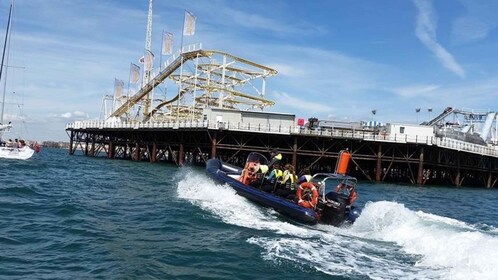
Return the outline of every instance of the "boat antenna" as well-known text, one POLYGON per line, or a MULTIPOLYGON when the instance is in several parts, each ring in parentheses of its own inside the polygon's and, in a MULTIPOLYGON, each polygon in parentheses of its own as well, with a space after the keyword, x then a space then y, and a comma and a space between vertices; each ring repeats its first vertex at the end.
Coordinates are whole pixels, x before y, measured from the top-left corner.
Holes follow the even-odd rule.
MULTIPOLYGON (((11 23, 11 17, 13 8, 13 4, 14 0, 12 0, 10 4, 8 20, 5 37, 3 50, 2 55, 0 70, 0 80, 1 82, 2 72, 3 72, 5 55, 9 36, 9 32, 11 23)), ((2 100, 2 104, 0 116, 0 124, 3 123, 4 112, 5 102, 5 86, 4 89, 2 100)))

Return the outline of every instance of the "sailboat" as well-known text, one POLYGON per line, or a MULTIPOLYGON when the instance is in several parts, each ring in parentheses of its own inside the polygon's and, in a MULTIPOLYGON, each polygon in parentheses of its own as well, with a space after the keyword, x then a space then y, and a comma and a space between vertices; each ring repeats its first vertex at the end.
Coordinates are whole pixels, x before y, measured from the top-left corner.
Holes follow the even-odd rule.
MULTIPOLYGON (((2 104, 0 116, 0 158, 17 159, 25 160, 31 158, 35 152, 24 140, 20 140, 16 139, 13 142, 10 138, 7 142, 1 140, 4 133, 9 130, 12 126, 11 121, 7 124, 3 124, 4 120, 5 96, 6 92, 5 88, 6 81, 4 81, 4 88, 2 100, 2 104)), ((10 41, 10 31, 12 20, 12 15, 14 3, 14 0, 12 0, 10 4, 8 19, 3 49, 1 61, 0 72, 0 81, 1 81, 4 68, 5 66, 5 74, 8 68, 5 62, 6 54, 10 41)), ((4 77, 6 76, 4 73, 4 77)))

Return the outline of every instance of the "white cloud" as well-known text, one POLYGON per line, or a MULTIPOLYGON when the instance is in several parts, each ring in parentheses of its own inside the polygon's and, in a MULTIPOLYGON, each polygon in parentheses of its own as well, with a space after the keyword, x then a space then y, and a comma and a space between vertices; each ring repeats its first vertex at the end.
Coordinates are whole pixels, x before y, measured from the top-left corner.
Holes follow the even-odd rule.
POLYGON ((287 93, 283 92, 272 92, 273 95, 278 101, 279 106, 289 107, 297 109, 307 109, 316 113, 321 113, 333 111, 332 107, 322 104, 324 103, 314 102, 310 101, 303 98, 299 98, 292 96, 287 93))
POLYGON ((440 86, 436 85, 417 85, 413 86, 410 86, 394 88, 393 87, 392 91, 397 94, 404 97, 416 97, 429 96, 433 94, 436 90, 440 88, 440 86))
POLYGON ((498 9, 498 1, 476 0, 459 0, 459 1, 465 9, 466 13, 462 16, 458 18, 453 22, 452 33, 453 40, 457 43, 468 43, 475 42, 487 38, 492 31, 498 26, 498 19, 496 16, 496 12, 498 9))
POLYGON ((491 29, 491 26, 484 22, 476 18, 470 17, 461 17, 454 22, 453 27, 452 33, 458 43, 465 43, 475 41, 486 38, 491 29))
POLYGON ((62 119, 66 121, 85 120, 90 118, 89 114, 84 112, 79 111, 75 111, 73 112, 67 112, 59 114, 51 114, 50 116, 51 118, 62 119))
POLYGON ((446 68, 462 78, 465 78, 465 71, 456 61, 452 55, 442 46, 436 41, 436 32, 437 26, 436 21, 436 17, 432 3, 430 0, 413 0, 418 11, 415 33, 418 38, 436 57, 442 64, 446 68))

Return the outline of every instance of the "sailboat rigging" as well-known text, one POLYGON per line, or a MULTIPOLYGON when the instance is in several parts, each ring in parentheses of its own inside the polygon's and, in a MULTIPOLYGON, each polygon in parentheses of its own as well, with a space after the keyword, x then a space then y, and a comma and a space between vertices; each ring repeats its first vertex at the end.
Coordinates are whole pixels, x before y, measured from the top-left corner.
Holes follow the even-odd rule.
POLYGON ((0 81, 2 81, 2 73, 4 80, 4 87, 2 99, 2 103, 0 115, 0 158, 19 159, 28 159, 32 157, 34 153, 33 149, 29 147, 25 141, 20 139, 16 139, 13 142, 10 138, 7 142, 2 141, 2 136, 4 132, 9 130, 12 126, 11 121, 7 124, 3 124, 4 120, 5 98, 6 92, 5 88, 6 83, 6 79, 5 79, 8 67, 7 68, 6 57, 8 59, 8 48, 10 44, 11 27, 13 10, 14 6, 14 0, 11 0, 6 31, 3 50, 2 54, 0 70, 0 81))

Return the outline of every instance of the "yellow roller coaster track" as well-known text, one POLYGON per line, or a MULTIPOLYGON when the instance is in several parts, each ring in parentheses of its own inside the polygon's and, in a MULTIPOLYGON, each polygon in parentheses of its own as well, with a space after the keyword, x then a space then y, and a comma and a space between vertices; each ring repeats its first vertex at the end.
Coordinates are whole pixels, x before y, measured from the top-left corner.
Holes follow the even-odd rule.
MULTIPOLYGON (((227 103, 227 108, 233 108, 235 104, 243 104, 262 108, 266 106, 274 105, 273 101, 265 99, 263 95, 253 95, 233 89, 234 85, 242 85, 246 82, 251 80, 268 76, 273 76, 277 74, 276 70, 232 55, 227 53, 213 50, 199 50, 185 52, 178 56, 150 81, 139 90, 136 94, 132 96, 122 105, 111 114, 111 117, 119 117, 126 113, 135 105, 146 97, 154 88, 162 83, 165 79, 169 78, 181 85, 179 93, 174 97, 160 103, 149 113, 144 116, 143 121, 147 121, 162 107, 166 105, 173 105, 174 102, 182 98, 188 93, 194 90, 202 92, 200 96, 195 97, 195 106, 206 106, 219 105, 219 101, 213 101, 212 93, 217 92, 221 92, 227 95, 222 101, 227 103), (219 55, 233 60, 230 64, 205 63, 197 64, 195 67, 201 71, 210 71, 210 77, 223 77, 225 81, 223 84, 218 81, 213 80, 197 75, 188 75, 174 74, 180 67, 188 61, 196 62, 200 58, 211 58, 215 55, 219 55), (222 74, 213 70, 213 69, 226 72, 237 73, 246 77, 245 79, 235 77, 235 74, 229 75, 222 74), (252 69, 232 66, 235 62, 254 68, 252 69)), ((199 108, 192 108, 192 110, 199 110, 199 108)))

